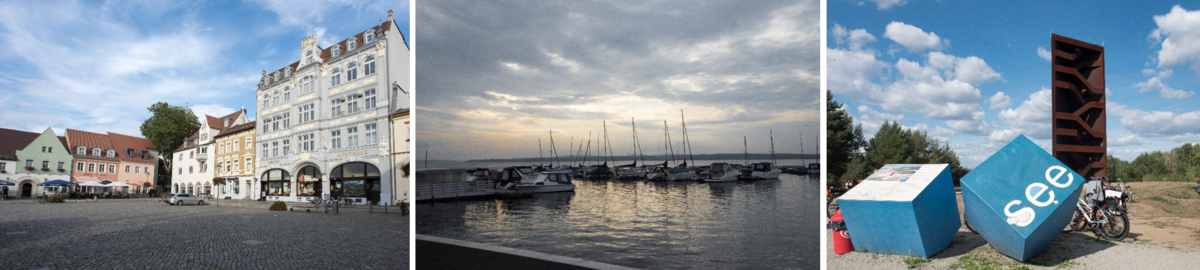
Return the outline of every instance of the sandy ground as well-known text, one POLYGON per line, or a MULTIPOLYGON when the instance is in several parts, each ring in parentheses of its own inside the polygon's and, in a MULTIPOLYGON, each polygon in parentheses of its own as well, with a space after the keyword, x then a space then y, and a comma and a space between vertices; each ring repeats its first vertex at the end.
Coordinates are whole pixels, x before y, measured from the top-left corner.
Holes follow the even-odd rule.
MULTIPOLYGON (((1131 184, 1133 191, 1133 202, 1129 204, 1131 225, 1129 236, 1121 242, 1098 240, 1095 234, 1089 231, 1060 234, 1047 250, 1023 264, 992 249, 983 238, 962 227, 949 247, 932 258, 924 259, 904 256, 854 252, 842 255, 834 255, 832 241, 827 241, 828 263, 829 269, 1002 269, 1194 269, 1200 266, 1200 197, 1191 190, 1197 186, 1193 183, 1148 182, 1131 184)), ((959 207, 961 213, 962 201, 959 195, 959 207)))

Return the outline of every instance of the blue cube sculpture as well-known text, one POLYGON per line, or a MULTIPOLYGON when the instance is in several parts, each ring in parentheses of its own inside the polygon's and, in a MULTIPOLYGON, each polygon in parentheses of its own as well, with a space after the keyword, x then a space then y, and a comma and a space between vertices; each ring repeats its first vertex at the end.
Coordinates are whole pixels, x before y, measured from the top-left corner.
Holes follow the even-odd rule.
POLYGON ((1022 134, 984 161, 961 179, 965 218, 993 248, 1001 253, 1023 262, 1044 251, 1070 221, 1085 179, 1024 136, 1022 134))
POLYGON ((838 203, 844 218, 848 233, 856 251, 917 256, 928 258, 947 248, 961 225, 951 175, 947 164, 890 164, 884 166, 838 199, 838 203))

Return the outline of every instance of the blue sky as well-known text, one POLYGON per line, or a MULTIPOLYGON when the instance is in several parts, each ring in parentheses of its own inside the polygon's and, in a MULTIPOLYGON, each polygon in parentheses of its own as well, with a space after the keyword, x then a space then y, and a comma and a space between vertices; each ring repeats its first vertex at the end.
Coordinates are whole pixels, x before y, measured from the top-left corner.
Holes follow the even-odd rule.
POLYGON ((1084 1, 923 1, 889 0, 855 1, 829 0, 827 15, 828 87, 871 137, 885 120, 897 121, 905 127, 924 130, 954 147, 965 167, 975 166, 1021 133, 1048 150, 1050 145, 1050 69, 1049 54, 1051 33, 1105 46, 1109 154, 1129 160, 1146 151, 1168 150, 1185 142, 1200 142, 1200 97, 1195 96, 1200 75, 1200 2, 1126 1, 1119 3, 1084 1))
POLYGON ((67 128, 99 132, 109 131, 140 136, 139 126, 149 115, 146 108, 159 100, 175 105, 189 105, 198 114, 223 115, 245 107, 253 117, 255 103, 254 90, 262 70, 274 70, 299 59, 299 45, 306 35, 317 34, 322 47, 363 31, 387 19, 387 11, 391 10, 401 32, 409 38, 409 0, 371 2, 345 1, 42 1, 0 1, 0 44, 7 50, 0 57, 0 113, 3 117, 2 127, 40 132, 48 126, 60 134, 67 128))

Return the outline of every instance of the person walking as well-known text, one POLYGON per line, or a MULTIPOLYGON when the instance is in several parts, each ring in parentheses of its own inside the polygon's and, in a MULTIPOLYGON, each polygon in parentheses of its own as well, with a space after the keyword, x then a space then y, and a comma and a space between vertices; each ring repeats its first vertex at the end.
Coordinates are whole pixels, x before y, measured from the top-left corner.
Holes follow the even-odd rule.
POLYGON ((7 186, 3 186, 1 187, 0 188, 0 200, 6 200, 7 195, 9 190, 7 186))

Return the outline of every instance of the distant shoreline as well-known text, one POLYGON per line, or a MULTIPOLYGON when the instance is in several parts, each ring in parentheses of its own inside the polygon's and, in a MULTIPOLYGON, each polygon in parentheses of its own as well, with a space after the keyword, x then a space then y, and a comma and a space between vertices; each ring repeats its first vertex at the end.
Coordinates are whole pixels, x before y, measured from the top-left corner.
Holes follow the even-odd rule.
MULTIPOLYGON (((540 162, 551 161, 555 159, 553 156, 540 158, 536 157, 526 158, 490 159, 454 160, 426 160, 418 158, 417 162, 425 162, 429 161, 436 162, 540 162)), ((696 154, 691 156, 675 154, 675 160, 691 159, 700 160, 737 160, 746 159, 747 155, 742 153, 730 154, 696 154)), ((811 159, 816 163, 819 156, 815 154, 776 153, 774 159, 811 159)), ((670 155, 647 155, 643 157, 647 162, 658 163, 662 161, 671 159, 670 155)), ((771 154, 758 153, 748 155, 749 160, 768 160, 772 158, 771 154)), ((619 161, 634 160, 640 160, 643 158, 639 156, 622 155, 624 156, 612 156, 613 160, 619 161)), ((562 161, 569 160, 576 160, 583 156, 559 156, 558 160, 562 161)), ((587 156, 588 161, 598 161, 601 159, 596 156, 587 156)))

